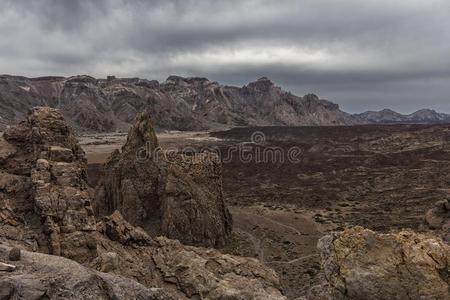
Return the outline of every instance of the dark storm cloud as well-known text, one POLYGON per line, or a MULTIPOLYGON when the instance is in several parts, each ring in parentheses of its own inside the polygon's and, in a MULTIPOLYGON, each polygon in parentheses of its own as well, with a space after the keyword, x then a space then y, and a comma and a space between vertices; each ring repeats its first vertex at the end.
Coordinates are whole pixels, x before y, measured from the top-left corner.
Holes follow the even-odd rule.
POLYGON ((85 73, 102 77, 111 74, 122 76, 140 76, 162 80, 171 74, 206 76, 225 83, 240 85, 261 76, 268 76, 278 84, 296 93, 315 92, 340 104, 349 111, 390 107, 406 112, 426 106, 450 112, 448 95, 450 91, 450 4, 447 0, 420 1, 416 0, 343 0, 339 1, 325 0, 284 1, 252 0, 245 1, 157 0, 153 1, 109 0, 0 0, 0 72, 32 76, 55 74, 68 75, 85 73))

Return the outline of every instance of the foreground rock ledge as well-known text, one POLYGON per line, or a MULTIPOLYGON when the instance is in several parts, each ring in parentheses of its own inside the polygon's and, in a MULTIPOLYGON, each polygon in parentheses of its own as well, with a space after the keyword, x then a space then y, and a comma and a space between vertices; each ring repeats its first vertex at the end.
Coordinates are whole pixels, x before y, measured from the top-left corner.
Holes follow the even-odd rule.
MULTIPOLYGON (((61 257, 25 251, 22 251, 22 260, 13 263, 18 267, 16 271, 7 273, 0 271, 0 299, 25 299, 29 300, 40 299, 111 299, 124 300, 133 299, 166 300, 175 299, 159 288, 148 288, 128 278, 116 275, 99 272, 85 267, 72 260, 61 257)), ((0 245, 0 260, 6 260, 10 249, 11 248, 0 245)))
POLYGON ((336 234, 328 235, 319 240, 318 247, 322 260, 322 265, 327 281, 331 286, 330 299, 352 299, 359 300, 384 299, 388 300, 419 299, 450 299, 449 285, 450 247, 438 238, 409 231, 405 231, 395 234, 381 234, 359 227, 355 227, 336 234))

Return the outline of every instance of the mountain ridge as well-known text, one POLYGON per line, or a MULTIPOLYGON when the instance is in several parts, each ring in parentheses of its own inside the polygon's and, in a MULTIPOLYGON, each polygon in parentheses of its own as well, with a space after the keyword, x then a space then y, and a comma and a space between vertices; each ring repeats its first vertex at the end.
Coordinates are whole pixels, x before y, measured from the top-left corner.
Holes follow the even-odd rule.
POLYGON ((370 124, 375 123, 450 123, 450 114, 436 112, 435 110, 431 109, 421 109, 409 114, 402 114, 397 112, 386 108, 379 111, 368 111, 361 113, 351 115, 355 118, 363 122, 370 124))
POLYGON ((258 126, 281 125, 291 126, 310 125, 350 125, 355 123, 348 113, 341 111, 338 105, 311 94, 301 97, 283 90, 265 77, 259 79, 241 87, 224 85, 203 77, 184 77, 172 75, 163 82, 138 78, 117 78, 109 75, 107 79, 99 79, 86 75, 67 77, 52 76, 33 78, 20 76, 0 75, 0 123, 7 124, 13 123, 20 119, 34 106, 47 106, 60 109, 73 125, 80 129, 95 131, 104 131, 125 130, 138 112, 149 111, 159 128, 181 130, 203 130, 241 126, 258 126))
POLYGON ((441 114, 426 109, 407 116, 389 110, 351 114, 341 110, 338 104, 318 97, 314 94, 307 94, 301 97, 284 90, 266 77, 262 77, 241 87, 224 85, 204 77, 186 77, 171 75, 163 82, 139 78, 118 78, 109 75, 106 79, 98 79, 88 75, 78 75, 69 77, 55 76, 45 76, 33 78, 10 75, 0 75, 0 130, 10 124, 17 122, 34 106, 47 106, 60 109, 73 126, 82 131, 102 132, 127 130, 137 113, 144 111, 150 112, 158 128, 174 130, 207 130, 224 129, 237 126, 291 126, 352 125, 378 123, 413 122, 439 123, 450 122, 450 115, 441 114))

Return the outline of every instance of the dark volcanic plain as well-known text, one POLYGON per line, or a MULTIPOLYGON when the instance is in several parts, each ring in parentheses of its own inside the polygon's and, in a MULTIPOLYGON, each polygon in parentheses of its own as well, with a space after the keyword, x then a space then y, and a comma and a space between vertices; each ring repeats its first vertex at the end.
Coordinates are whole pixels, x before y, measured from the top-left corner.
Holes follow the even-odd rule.
MULTIPOLYGON (((291 299, 302 296, 308 288, 321 280, 319 260, 316 249, 317 240, 328 232, 342 229, 350 225, 359 225, 382 232, 386 232, 403 228, 421 229, 424 214, 437 200, 446 199, 450 196, 450 125, 365 125, 359 126, 315 127, 271 127, 237 128, 227 131, 209 133, 201 132, 170 132, 158 134, 161 147, 183 149, 188 146, 198 150, 207 147, 219 147, 223 160, 231 148, 238 149, 244 145, 252 153, 272 147, 280 147, 285 153, 294 146, 302 149, 301 162, 243 162, 238 155, 233 155, 231 161, 223 162, 223 187, 226 199, 234 218, 234 231, 231 242, 221 251, 240 255, 257 257, 280 274, 286 295, 291 299), (264 141, 255 143, 250 140, 254 132, 264 133, 264 141)), ((85 136, 81 140, 90 164, 89 173, 92 185, 101 171, 101 164, 113 149, 120 147, 126 137, 123 133, 85 136)))

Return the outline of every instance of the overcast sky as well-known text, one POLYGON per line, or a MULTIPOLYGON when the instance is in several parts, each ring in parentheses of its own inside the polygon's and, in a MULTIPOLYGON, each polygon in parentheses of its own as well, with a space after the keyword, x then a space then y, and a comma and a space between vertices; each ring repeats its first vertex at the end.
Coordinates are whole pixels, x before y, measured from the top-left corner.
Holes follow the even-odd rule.
POLYGON ((406 113, 425 107, 450 113, 450 0, 444 0, 253 0, 210 1, 202 0, 91 0, 0 0, 0 73, 30 76, 87 74, 98 77, 109 75, 163 80, 172 74, 187 76, 203 76, 223 83, 241 86, 262 76, 268 76, 279 86, 300 95, 312 92, 341 105, 344 110, 354 112, 388 107, 406 113))

